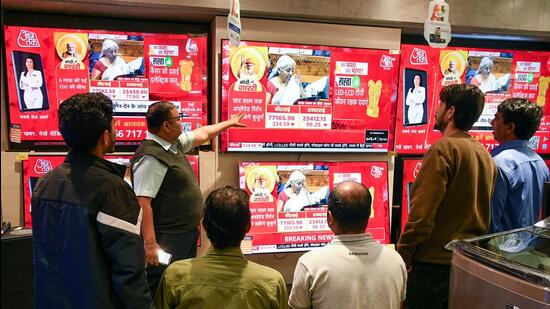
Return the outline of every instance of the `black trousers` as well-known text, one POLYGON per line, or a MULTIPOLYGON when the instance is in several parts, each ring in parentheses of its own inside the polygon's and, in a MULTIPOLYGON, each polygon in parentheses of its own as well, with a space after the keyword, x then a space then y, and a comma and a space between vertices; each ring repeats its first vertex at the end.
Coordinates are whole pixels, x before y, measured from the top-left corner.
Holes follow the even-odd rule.
MULTIPOLYGON (((171 263, 180 260, 196 257, 198 236, 198 229, 196 229, 191 231, 178 233, 168 233, 156 232, 156 240, 162 250, 172 255, 171 263)), ((153 299, 163 273, 166 269, 167 265, 158 264, 160 265, 154 266, 148 265, 146 269, 148 282, 151 294, 153 299)))
POLYGON ((444 265, 428 263, 413 262, 413 269, 408 275, 406 298, 404 307, 407 309, 414 309, 418 308, 427 309, 432 308, 436 309, 443 308, 448 308, 450 269, 450 265, 444 265))

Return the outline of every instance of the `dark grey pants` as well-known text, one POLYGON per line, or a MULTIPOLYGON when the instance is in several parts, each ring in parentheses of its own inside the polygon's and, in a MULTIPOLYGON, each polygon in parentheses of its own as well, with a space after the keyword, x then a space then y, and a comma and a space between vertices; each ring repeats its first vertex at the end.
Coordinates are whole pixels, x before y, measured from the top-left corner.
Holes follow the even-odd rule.
MULTIPOLYGON (((156 232, 156 240, 162 250, 172 255, 171 263, 180 260, 196 257, 198 236, 198 229, 196 229, 191 231, 178 233, 168 233, 156 232)), ((148 282, 152 297, 154 298, 160 280, 163 273, 168 266, 160 264, 157 266, 147 266, 146 270, 148 282)))
POLYGON ((444 265, 427 263, 413 262, 413 269, 408 275, 407 290, 406 294, 405 307, 407 309, 414 309, 419 308, 426 309, 435 308, 433 309, 448 308, 450 269, 450 265, 444 265))

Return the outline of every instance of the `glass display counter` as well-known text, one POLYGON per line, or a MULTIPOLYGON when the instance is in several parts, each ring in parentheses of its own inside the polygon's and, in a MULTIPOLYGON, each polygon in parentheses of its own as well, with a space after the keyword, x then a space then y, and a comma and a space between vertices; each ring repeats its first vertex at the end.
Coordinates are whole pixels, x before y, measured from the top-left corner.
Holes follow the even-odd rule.
POLYGON ((450 285, 449 308, 541 308, 550 308, 550 217, 535 226, 453 242, 447 246, 453 251, 450 285))

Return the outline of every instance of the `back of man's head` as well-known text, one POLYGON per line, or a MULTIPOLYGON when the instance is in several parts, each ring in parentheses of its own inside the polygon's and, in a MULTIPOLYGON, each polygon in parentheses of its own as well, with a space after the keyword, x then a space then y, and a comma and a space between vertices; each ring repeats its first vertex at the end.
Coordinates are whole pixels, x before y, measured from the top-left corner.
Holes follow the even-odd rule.
POLYGON ((527 140, 531 138, 538 129, 543 113, 542 109, 537 105, 522 98, 510 98, 503 101, 498 107, 497 112, 502 113, 503 120, 505 124, 514 123, 515 127, 514 133, 517 138, 521 140, 527 140))
POLYGON ((443 88, 440 93, 440 101, 446 104, 446 108, 454 107, 454 121, 457 128, 463 131, 468 131, 472 128, 473 124, 477 121, 483 110, 485 101, 483 92, 476 85, 454 84, 443 88))
POLYGON ((80 152, 89 152, 95 148, 99 139, 101 134, 106 130, 111 131, 112 129, 113 112, 112 101, 108 97, 101 93, 84 93, 74 95, 62 102, 58 111, 58 122, 59 130, 65 142, 73 151, 80 152))
POLYGON ((155 133, 159 130, 163 122, 172 116, 171 111, 176 108, 174 104, 170 102, 164 101, 159 101, 150 105, 147 111, 146 116, 148 131, 155 133))
POLYGON ((214 190, 206 199, 203 216, 203 225, 207 235, 215 249, 224 249, 230 247, 237 247, 244 238, 250 227, 250 220, 251 216, 249 208, 249 196, 244 190, 231 187, 225 187, 214 190))
POLYGON ((335 186, 329 195, 328 202, 328 210, 332 215, 333 219, 336 221, 341 232, 358 234, 363 233, 367 225, 371 210, 371 204, 372 198, 370 193, 366 187, 363 184, 355 182, 344 182, 335 186))

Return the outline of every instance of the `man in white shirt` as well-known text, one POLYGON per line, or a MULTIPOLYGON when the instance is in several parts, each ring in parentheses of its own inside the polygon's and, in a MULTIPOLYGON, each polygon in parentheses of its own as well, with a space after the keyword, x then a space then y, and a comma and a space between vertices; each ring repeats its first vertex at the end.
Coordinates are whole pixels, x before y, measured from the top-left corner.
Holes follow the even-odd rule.
POLYGON ((327 219, 329 226, 336 236, 327 246, 307 253, 300 258, 295 269, 293 284, 288 305, 292 308, 399 308, 406 295, 407 272, 404 262, 397 252, 374 241, 371 235, 365 232, 370 214, 371 196, 368 190, 364 185, 354 182, 344 182, 337 185, 329 195, 327 219))

